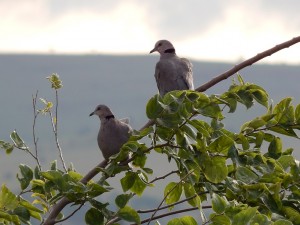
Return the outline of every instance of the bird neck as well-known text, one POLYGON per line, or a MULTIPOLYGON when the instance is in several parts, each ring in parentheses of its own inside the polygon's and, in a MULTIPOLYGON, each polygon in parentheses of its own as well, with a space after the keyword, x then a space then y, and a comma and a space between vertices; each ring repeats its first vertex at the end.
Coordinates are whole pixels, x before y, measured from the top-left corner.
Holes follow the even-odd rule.
POLYGON ((109 120, 116 117, 113 115, 109 115, 104 118, 107 120, 109 120))
POLYGON ((176 54, 175 51, 175 49, 173 48, 169 48, 171 49, 167 49, 163 52, 165 53, 169 53, 176 54))

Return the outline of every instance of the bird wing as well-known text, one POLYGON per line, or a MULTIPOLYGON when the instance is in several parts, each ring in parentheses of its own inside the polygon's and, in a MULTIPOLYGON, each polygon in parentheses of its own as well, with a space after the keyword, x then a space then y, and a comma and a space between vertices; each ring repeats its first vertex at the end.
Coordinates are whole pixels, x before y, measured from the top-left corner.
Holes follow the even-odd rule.
POLYGON ((157 85, 160 95, 164 95, 168 92, 175 90, 188 90, 194 89, 193 83, 192 64, 186 59, 182 59, 176 56, 173 56, 169 58, 162 59, 156 64, 155 75, 154 74, 156 81, 157 85))
POLYGON ((180 58, 181 70, 182 70, 179 74, 181 80, 185 83, 186 87, 186 89, 191 90, 195 89, 194 88, 193 79, 192 64, 188 59, 184 58, 180 58))

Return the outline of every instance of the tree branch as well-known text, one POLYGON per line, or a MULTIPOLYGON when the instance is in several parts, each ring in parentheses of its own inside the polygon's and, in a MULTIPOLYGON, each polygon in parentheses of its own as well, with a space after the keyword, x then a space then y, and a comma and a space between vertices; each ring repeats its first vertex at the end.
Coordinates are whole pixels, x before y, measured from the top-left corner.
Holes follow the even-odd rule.
MULTIPOLYGON (((53 206, 51 211, 48 217, 43 224, 46 225, 52 225, 56 223, 58 222, 55 220, 58 214, 62 211, 64 207, 70 203, 72 202, 65 197, 63 197, 60 201, 53 206)), ((85 184, 100 172, 98 168, 103 168, 107 165, 107 161, 105 160, 100 163, 94 168, 89 172, 87 173, 85 177, 84 177, 79 181, 81 182, 84 184, 85 184)))
POLYGON ((158 207, 155 210, 151 216, 151 217, 148 221, 147 225, 151 224, 150 223, 153 219, 155 215, 163 203, 167 198, 172 191, 182 182, 195 170, 193 169, 191 170, 181 179, 180 180, 177 184, 168 191, 163 199, 160 203, 158 207))
MULTIPOLYGON (((260 53, 253 57, 235 66, 231 69, 224 73, 219 75, 208 82, 195 89, 197 91, 201 92, 205 91, 216 84, 224 80, 233 75, 240 70, 246 67, 251 65, 256 62, 281 50, 289 47, 299 42, 300 42, 300 35, 286 42, 279 44, 272 48, 260 53)), ((55 219, 59 213, 66 205, 71 202, 65 197, 58 202, 58 203, 54 205, 50 214, 48 218, 45 220, 44 225, 52 225, 56 223, 55 219)), ((85 183, 91 179, 97 174, 99 173, 98 167, 104 168, 107 164, 107 160, 104 160, 89 172, 80 182, 85 183)), ((142 130, 154 124, 154 120, 150 120, 139 130, 142 130)), ((160 218, 159 216, 151 218, 154 219, 160 218)))
MULTIPOLYGON (((152 218, 153 219, 149 218, 145 219, 146 220, 141 221, 141 224, 148 222, 152 220, 153 220, 165 217, 172 215, 181 213, 195 210, 200 209, 197 207, 190 207, 192 208, 188 208, 180 210, 170 212, 163 214, 157 216, 152 218)), ((212 208, 212 206, 203 206, 202 208, 206 209, 208 208, 212 208)), ((135 225, 137 224, 132 224, 135 225)))

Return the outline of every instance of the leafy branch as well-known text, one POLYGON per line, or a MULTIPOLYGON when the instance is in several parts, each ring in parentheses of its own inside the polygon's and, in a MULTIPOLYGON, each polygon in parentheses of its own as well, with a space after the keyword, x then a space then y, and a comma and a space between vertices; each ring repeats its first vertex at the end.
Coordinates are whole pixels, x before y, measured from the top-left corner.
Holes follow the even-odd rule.
MULTIPOLYGON (((196 91, 202 92, 206 90, 225 79, 233 75, 240 70, 262 59, 275 53, 276 52, 300 42, 300 36, 296 37, 289 41, 282 43, 255 56, 237 65, 230 70, 218 76, 212 80, 205 84, 197 88, 196 87, 196 91)), ((60 211, 68 204, 71 202, 65 197, 62 200, 53 206, 48 218, 45 220, 44 224, 47 225, 52 225, 56 223, 55 219, 60 211)), ((107 165, 107 161, 103 161, 103 162, 99 164, 88 173, 81 181, 85 183, 87 182, 95 176, 99 171, 98 167, 102 167, 102 168, 107 165)), ((146 125, 145 125, 139 130, 142 131, 146 128, 154 124, 154 120, 149 120, 146 125)))

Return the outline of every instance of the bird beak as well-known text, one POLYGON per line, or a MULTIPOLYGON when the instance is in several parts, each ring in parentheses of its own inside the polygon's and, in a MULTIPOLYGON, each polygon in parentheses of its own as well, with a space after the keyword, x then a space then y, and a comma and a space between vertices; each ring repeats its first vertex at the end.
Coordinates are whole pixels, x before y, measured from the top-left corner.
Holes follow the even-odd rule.
POLYGON ((93 112, 89 114, 89 116, 93 116, 94 114, 94 112, 93 112))
POLYGON ((153 49, 148 53, 150 54, 158 50, 155 48, 153 49))

